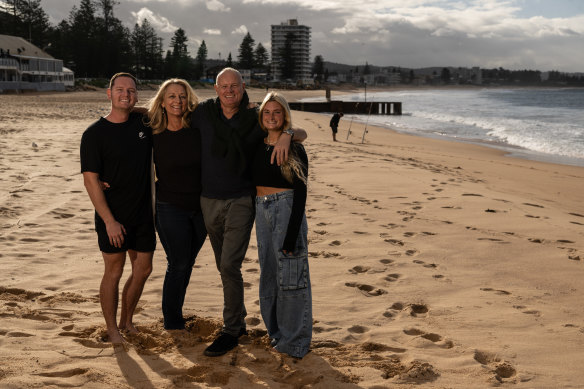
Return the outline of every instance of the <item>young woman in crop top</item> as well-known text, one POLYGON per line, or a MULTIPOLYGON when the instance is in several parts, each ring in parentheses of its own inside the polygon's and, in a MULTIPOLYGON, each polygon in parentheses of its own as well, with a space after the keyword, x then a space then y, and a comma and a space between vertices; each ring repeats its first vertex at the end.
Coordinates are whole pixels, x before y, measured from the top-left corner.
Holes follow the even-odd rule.
POLYGON ((289 105, 282 96, 275 92, 271 92, 265 98, 259 110, 259 122, 266 135, 263 143, 259 145, 255 152, 252 167, 253 182, 256 187, 256 229, 260 267, 261 271, 259 289, 261 313, 273 346, 276 350, 301 359, 309 350, 312 332, 312 304, 307 249, 307 226, 305 211, 307 191, 308 159, 303 146, 296 141, 291 144, 289 159, 280 166, 270 163, 273 146, 283 132, 291 128, 291 119, 289 105))

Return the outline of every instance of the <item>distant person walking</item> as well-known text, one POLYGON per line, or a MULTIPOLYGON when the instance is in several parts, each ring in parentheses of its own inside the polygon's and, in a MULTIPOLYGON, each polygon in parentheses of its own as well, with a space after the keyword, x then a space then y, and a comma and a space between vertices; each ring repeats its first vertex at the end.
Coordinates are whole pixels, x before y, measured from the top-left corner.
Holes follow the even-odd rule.
POLYGON ((143 122, 141 114, 130 112, 138 100, 135 77, 127 73, 117 73, 111 79, 106 93, 111 103, 110 113, 92 124, 82 135, 80 150, 81 168, 85 187, 95 208, 95 228, 98 238, 98 244, 104 260, 105 268, 100 287, 100 301, 107 328, 108 340, 113 343, 121 343, 125 341, 119 331, 138 332, 131 321, 146 281, 152 270, 152 259, 156 243, 151 198, 151 167, 152 139, 151 130, 143 122), (119 284, 124 268, 127 252, 130 258, 132 271, 123 288, 119 325, 115 324, 119 297, 119 284), (105 190, 101 182, 108 182, 105 190))
POLYGON ((330 126, 332 130, 333 141, 337 141, 336 138, 337 131, 340 119, 340 118, 344 116, 345 115, 341 112, 339 112, 334 114, 330 121, 330 126))

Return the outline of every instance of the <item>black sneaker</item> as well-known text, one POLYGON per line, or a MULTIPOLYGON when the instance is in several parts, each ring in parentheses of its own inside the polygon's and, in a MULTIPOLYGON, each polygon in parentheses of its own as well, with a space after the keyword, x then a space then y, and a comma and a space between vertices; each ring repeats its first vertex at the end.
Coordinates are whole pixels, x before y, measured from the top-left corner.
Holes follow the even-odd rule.
POLYGON ((247 329, 242 327, 240 330, 238 337, 244 336, 248 335, 248 331, 246 330, 247 329))
POLYGON ((238 338, 229 334, 225 333, 221 333, 221 335, 209 346, 204 350, 204 355, 213 357, 215 356, 219 356, 223 355, 234 348, 238 345, 238 338))

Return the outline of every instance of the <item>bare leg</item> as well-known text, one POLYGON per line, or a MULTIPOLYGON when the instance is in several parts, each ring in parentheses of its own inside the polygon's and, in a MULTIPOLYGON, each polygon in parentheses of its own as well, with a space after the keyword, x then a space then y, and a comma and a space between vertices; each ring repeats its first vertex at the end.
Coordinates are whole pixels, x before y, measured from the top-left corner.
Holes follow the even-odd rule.
POLYGON ((109 341, 113 343, 121 343, 125 342, 116 325, 116 317, 118 304, 119 284, 122 275, 125 262, 126 252, 109 254, 101 252, 104 259, 105 267, 104 273, 100 287, 100 301, 103 314, 106 324, 109 341))
POLYGON ((124 286, 122 294, 122 305, 119 325, 119 329, 128 331, 132 333, 138 332, 132 322, 134 312, 143 290, 145 283, 152 271, 152 264, 153 252, 139 252, 132 250, 128 250, 132 268, 132 272, 124 286))

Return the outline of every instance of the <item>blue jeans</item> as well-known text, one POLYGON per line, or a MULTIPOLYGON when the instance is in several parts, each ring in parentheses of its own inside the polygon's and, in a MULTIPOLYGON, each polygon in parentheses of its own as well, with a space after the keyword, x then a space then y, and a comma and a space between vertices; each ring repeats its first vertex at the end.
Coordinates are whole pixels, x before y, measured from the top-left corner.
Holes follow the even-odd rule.
POLYGON ((167 256, 167 267, 163 286, 162 305, 164 320, 164 328, 169 329, 184 329, 184 321, 182 310, 187 289, 195 260, 206 238, 207 234, 203 219, 202 213, 185 210, 172 204, 163 202, 156 202, 156 224, 159 237, 167 256))
POLYGON ((256 230, 260 268, 261 269, 259 290, 261 314, 274 347, 279 351, 295 357, 303 357, 309 350, 312 334, 312 301, 307 250, 307 222, 304 216, 294 252, 286 255, 281 250, 286 233, 291 212, 293 197, 293 191, 286 191, 266 196, 256 197, 256 230))

